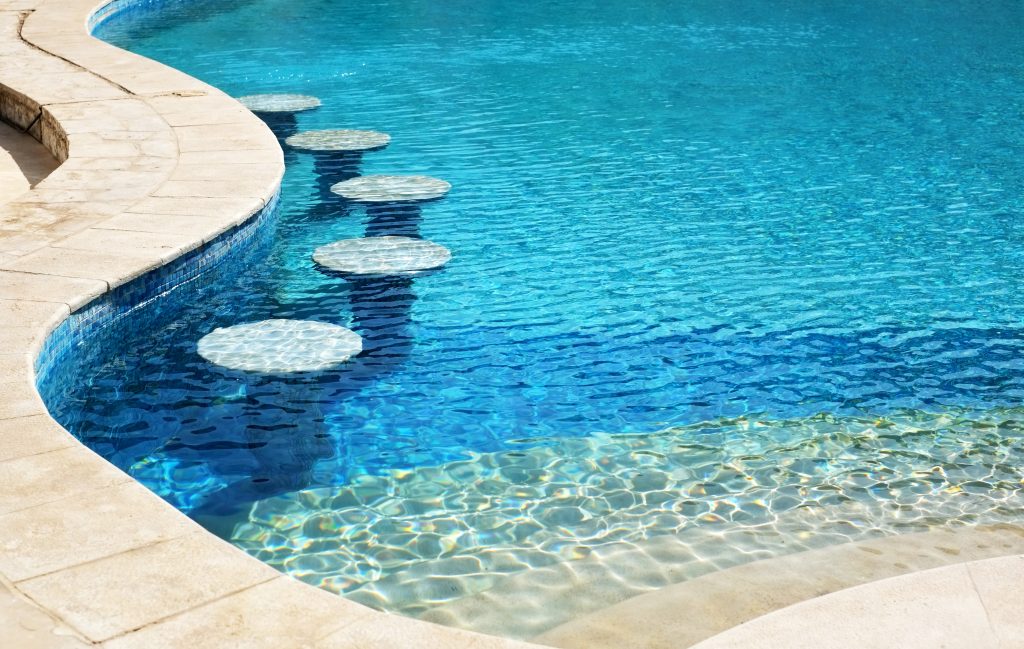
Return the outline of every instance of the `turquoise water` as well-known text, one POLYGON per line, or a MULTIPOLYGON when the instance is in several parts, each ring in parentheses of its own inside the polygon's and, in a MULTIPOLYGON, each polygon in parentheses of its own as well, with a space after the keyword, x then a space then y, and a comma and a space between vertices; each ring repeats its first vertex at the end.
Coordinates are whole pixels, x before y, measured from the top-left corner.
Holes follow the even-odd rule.
POLYGON ((531 571, 560 562, 594 566, 591 581, 617 584, 603 602, 745 560, 866 536, 990 520, 1019 520, 1024 296, 1019 290, 1024 132, 1021 120, 1024 10, 1018 2, 686 2, 506 3, 402 1, 222 0, 122 15, 99 28, 101 38, 182 69, 231 93, 298 92, 320 96, 323 107, 297 116, 298 128, 372 128, 392 135, 388 148, 333 165, 289 149, 280 213, 260 245, 183 296, 172 297, 77 356, 43 387, 54 415, 82 440, 211 529, 290 574, 379 607, 471 626, 468 601, 487 593, 493 611, 514 610, 524 594, 548 602, 543 620, 487 629, 526 637, 595 605, 596 598, 568 603, 555 585, 530 583, 531 571), (364 353, 336 371, 289 378, 221 370, 196 355, 197 341, 215 328, 268 318, 309 319, 348 326, 364 337, 364 353), (449 248, 454 257, 442 272, 406 280, 346 281, 320 273, 309 258, 315 248, 341 238, 398 233, 426 238, 449 248), (327 192, 331 182, 368 173, 426 173, 453 183, 449 196, 418 208, 361 208, 327 192), (670 538, 677 544, 653 572, 619 570, 609 554, 670 538))

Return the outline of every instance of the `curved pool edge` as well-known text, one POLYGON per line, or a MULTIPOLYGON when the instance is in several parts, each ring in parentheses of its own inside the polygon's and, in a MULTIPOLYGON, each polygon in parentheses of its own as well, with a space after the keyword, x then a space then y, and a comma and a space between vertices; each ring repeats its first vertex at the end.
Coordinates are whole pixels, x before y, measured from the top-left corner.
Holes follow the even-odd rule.
MULTIPOLYGON (((100 0, 0 0, 0 116, 39 139, 64 164, 2 215, 6 232, 0 239, 0 384, 0 530, 0 583, 49 616, 59 628, 86 643, 114 648, 154 647, 521 647, 536 646, 380 613, 284 576, 206 531, 80 443, 50 417, 35 388, 36 366, 59 361, 60 344, 51 333, 61 327, 82 331, 111 313, 103 308, 119 290, 129 306, 137 287, 153 291, 152 277, 174 283, 190 270, 188 260, 252 225, 272 209, 284 168, 280 148, 265 125, 225 94, 178 71, 96 40, 87 31, 95 16, 107 17, 132 2, 100 0)), ((776 635, 763 645, 777 647, 786 641, 776 635)), ((647 646, 643 638, 634 637, 635 646, 647 646)))

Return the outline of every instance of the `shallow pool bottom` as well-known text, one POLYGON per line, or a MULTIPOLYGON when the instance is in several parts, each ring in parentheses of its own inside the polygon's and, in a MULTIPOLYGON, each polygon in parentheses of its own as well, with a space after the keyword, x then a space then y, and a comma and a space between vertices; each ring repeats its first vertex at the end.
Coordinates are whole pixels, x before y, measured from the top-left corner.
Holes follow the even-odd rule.
POLYGON ((305 490, 257 502, 231 533, 231 541, 260 559, 297 578, 372 606, 512 637, 529 638, 573 618, 622 599, 732 565, 847 541, 968 524, 1010 522, 1024 514, 1023 409, 977 412, 905 412, 879 419, 823 416, 772 422, 745 418, 697 424, 648 435, 598 435, 582 439, 525 440, 521 449, 476 455, 442 465, 352 477, 346 486, 305 490), (546 601, 525 620, 516 608, 524 601, 546 601), (486 592, 486 608, 473 600, 486 592))

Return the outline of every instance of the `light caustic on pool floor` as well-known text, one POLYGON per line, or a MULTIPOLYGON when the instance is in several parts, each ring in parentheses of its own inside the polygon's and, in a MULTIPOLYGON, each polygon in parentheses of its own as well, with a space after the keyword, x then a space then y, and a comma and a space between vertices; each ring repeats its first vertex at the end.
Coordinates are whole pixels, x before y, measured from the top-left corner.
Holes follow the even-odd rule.
POLYGON ((355 476, 344 486, 301 491, 255 503, 246 522, 236 526, 231 540, 261 559, 298 578, 373 606, 526 638, 596 606, 734 563, 860 538, 959 524, 1007 520, 1023 511, 1024 410, 1000 410, 980 414, 908 412, 878 420, 824 416, 776 422, 742 419, 704 423, 647 435, 598 435, 479 455, 444 465, 355 476), (489 612, 489 620, 458 619, 459 601, 488 590, 490 603, 537 598, 539 588, 549 606, 526 621, 516 614, 514 625, 489 612), (578 561, 601 596, 579 596, 567 603, 555 591, 580 587, 536 568, 578 561), (654 559, 643 548, 656 547, 654 559))

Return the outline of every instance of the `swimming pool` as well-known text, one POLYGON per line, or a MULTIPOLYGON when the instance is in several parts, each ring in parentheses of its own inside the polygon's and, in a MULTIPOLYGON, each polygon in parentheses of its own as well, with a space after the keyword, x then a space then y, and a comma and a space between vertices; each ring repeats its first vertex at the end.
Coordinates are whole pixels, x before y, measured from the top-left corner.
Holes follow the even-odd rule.
POLYGON ((221 535, 288 573, 372 605, 469 626, 476 596, 515 612, 526 597, 544 602, 547 615, 528 621, 507 612, 505 634, 527 636, 603 603, 732 563, 854 538, 951 524, 1020 519, 1021 306, 1015 284, 1022 255, 1014 228, 1021 210, 1020 11, 1013 3, 870 3, 856 7, 699 2, 660 8, 608 1, 590 8, 559 2, 528 6, 386 1, 374 4, 234 0, 175 4, 151 14, 126 14, 100 27, 100 37, 189 72, 232 93, 301 92, 320 96, 323 107, 298 116, 300 128, 374 128, 391 134, 389 148, 362 156, 358 173, 429 173, 455 185, 450 196, 415 209, 363 208, 337 198, 326 187, 356 170, 316 167, 309 156, 289 150, 280 212, 257 245, 198 285, 147 308, 43 378, 43 392, 57 419, 97 451, 221 535), (364 336, 364 353, 338 371, 289 378, 227 372, 198 357, 196 342, 214 328, 269 318, 308 319, 347 326, 364 336), (414 234, 447 246, 455 256, 442 272, 412 279, 347 282, 320 272, 309 257, 321 244, 366 234, 414 234), (578 584, 553 583, 544 567, 576 565, 578 584))

